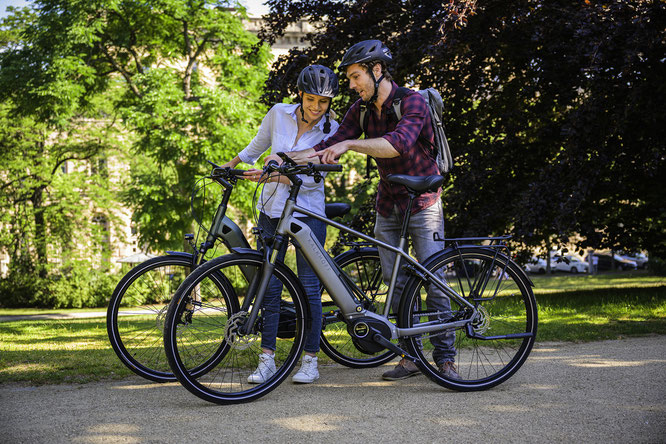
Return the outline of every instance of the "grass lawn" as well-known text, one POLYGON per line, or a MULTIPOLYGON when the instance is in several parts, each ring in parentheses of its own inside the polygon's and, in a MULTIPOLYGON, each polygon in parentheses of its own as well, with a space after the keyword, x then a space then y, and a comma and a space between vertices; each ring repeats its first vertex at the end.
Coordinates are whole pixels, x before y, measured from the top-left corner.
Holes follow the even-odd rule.
MULTIPOLYGON (((559 274, 554 276, 531 276, 536 286, 535 291, 539 308, 538 341, 589 341, 655 334, 666 334, 666 278, 649 276, 639 272, 591 276, 559 274)), ((0 382, 22 382, 36 384, 48 383, 87 382, 95 380, 126 377, 133 374, 122 365, 109 345, 104 317, 84 319, 48 320, 25 320, 0 323, 0 382)), ((102 313, 104 309, 80 310, 0 309, 0 316, 91 311, 102 313)), ((330 363, 329 359, 322 353, 320 357, 322 363, 330 363)))

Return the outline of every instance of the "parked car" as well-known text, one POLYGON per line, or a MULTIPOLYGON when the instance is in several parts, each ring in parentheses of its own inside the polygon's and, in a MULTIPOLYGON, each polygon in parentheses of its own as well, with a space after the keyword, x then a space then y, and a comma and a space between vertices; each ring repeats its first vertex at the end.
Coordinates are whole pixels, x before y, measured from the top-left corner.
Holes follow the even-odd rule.
POLYGON ((587 273, 589 270, 589 264, 579 257, 572 255, 568 255, 562 256, 556 255, 551 258, 551 271, 561 271, 575 273, 583 272, 587 273))
POLYGON ((598 260, 597 269, 601 271, 606 270, 612 269, 612 264, 614 260, 615 265, 615 269, 620 270, 633 270, 637 269, 637 265, 634 261, 626 259, 616 254, 612 258, 610 254, 602 254, 596 253, 593 255, 597 256, 598 260))
POLYGON ((636 253, 638 254, 634 254, 622 255, 621 257, 627 260, 635 262, 638 269, 643 269, 647 268, 648 258, 645 254, 641 253, 636 253))
POLYGON ((547 265, 546 260, 541 258, 532 257, 529 262, 525 265, 524 269, 528 272, 533 273, 545 274, 547 265))

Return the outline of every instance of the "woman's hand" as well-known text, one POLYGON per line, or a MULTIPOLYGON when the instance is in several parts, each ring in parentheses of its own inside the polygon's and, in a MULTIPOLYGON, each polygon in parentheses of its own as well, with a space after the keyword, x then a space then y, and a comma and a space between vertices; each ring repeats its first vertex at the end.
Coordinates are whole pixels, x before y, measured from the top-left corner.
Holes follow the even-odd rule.
POLYGON ((248 169, 243 175, 244 179, 250 180, 254 182, 259 182, 263 173, 263 171, 262 170, 254 169, 248 169))
POLYGON ((240 162, 240 158, 237 156, 236 155, 233 159, 226 163, 220 166, 223 168, 225 168, 227 167, 231 169, 234 169, 240 162))

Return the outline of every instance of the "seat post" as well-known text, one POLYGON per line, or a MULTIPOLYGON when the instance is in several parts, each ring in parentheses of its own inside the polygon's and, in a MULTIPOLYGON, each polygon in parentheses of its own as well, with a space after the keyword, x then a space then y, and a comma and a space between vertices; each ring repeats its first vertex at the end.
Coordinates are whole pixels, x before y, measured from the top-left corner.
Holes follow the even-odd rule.
POLYGON ((401 230, 401 238, 405 238, 406 240, 408 227, 411 217, 411 210, 413 206, 413 202, 416 196, 416 195, 410 192, 409 194, 408 192, 409 198, 405 216, 401 230))

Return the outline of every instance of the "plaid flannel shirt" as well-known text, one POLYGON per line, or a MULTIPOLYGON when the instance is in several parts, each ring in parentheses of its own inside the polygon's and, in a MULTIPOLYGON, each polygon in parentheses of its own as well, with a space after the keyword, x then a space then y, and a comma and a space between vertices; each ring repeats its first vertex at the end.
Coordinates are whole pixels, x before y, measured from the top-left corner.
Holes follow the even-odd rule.
MULTIPOLYGON (((398 87, 393 81, 391 93, 382 105, 381 115, 377 115, 374 106, 368 107, 369 118, 366 138, 384 137, 398 153, 398 157, 375 159, 380 176, 376 206, 378 213, 385 217, 389 216, 394 204, 403 211, 407 211, 408 195, 403 185, 389 183, 385 178, 390 174, 402 174, 414 176, 422 176, 439 175, 439 170, 432 154, 432 147, 419 138, 419 134, 432 143, 434 138, 430 116, 425 101, 420 94, 414 91, 403 97, 401 104, 402 118, 398 122, 393 110, 393 98, 398 87)), ((315 151, 320 151, 341 141, 359 138, 363 132, 360 123, 360 107, 362 102, 359 98, 349 109, 335 134, 315 146, 315 151)), ((415 199, 411 213, 414 214, 434 204, 439 198, 441 190, 435 193, 426 193, 415 199)))

